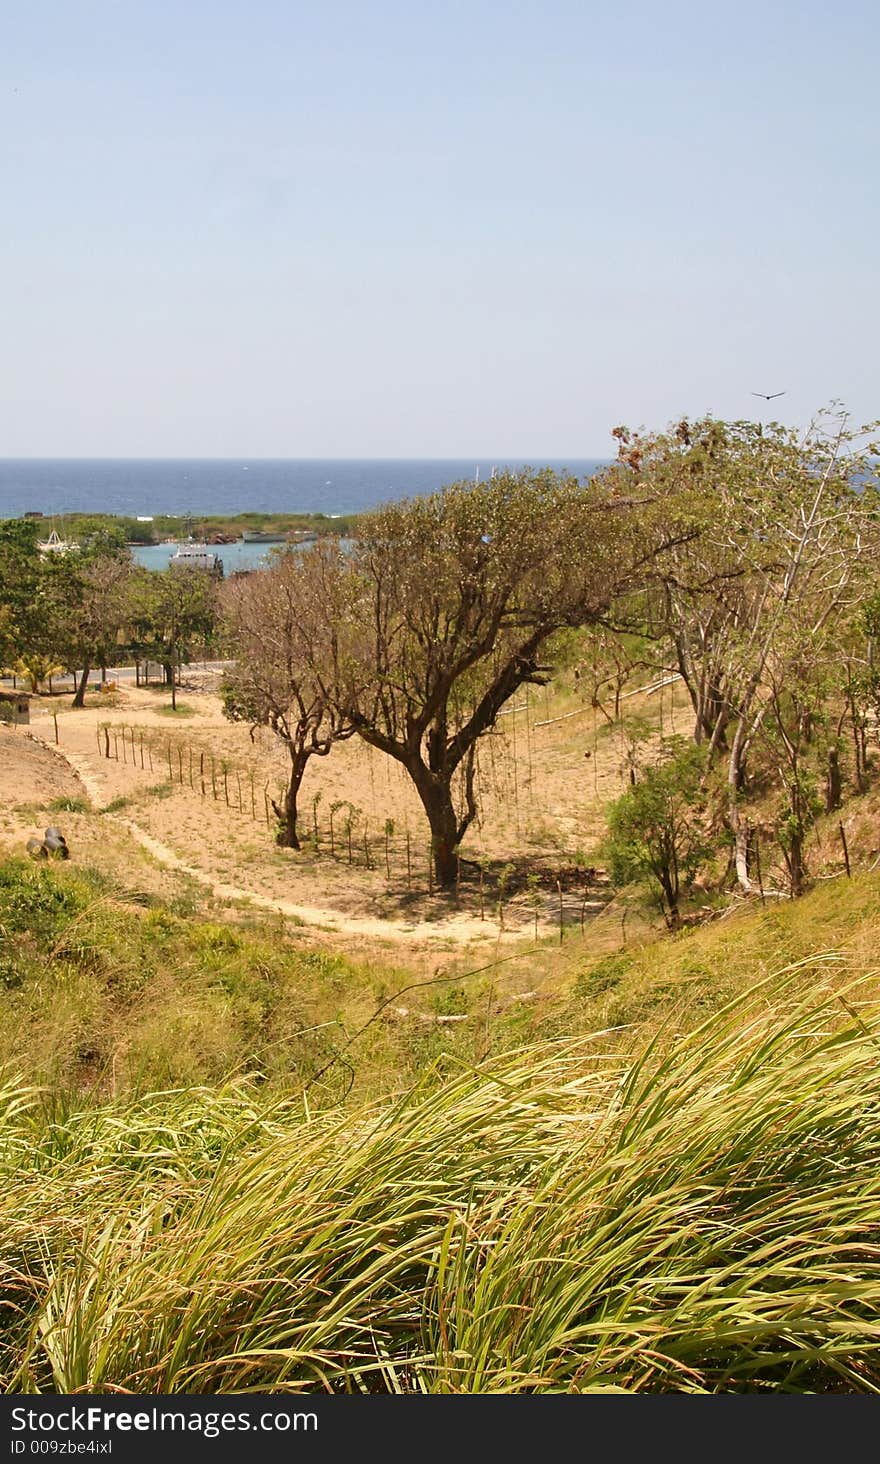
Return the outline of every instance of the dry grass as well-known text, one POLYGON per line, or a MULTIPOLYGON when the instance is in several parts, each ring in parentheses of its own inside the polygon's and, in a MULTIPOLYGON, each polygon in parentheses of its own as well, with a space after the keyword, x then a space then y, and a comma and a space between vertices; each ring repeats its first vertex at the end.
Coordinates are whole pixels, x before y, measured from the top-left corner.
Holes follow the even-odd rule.
POLYGON ((0 1377, 8 1391, 90 1392, 383 1391, 398 1392, 877 1391, 880 1286, 880 1016, 856 983, 840 989, 833 955, 807 995, 802 970, 783 971, 685 1037, 645 1045, 631 1058, 608 1056, 602 1037, 524 1050, 409 1091, 394 1102, 311 1119, 300 1104, 261 1105, 248 1089, 163 1094, 76 1114, 49 1107, 37 1092, 12 1084, 4 1095, 0 1154, 2 1251, 0 1377))

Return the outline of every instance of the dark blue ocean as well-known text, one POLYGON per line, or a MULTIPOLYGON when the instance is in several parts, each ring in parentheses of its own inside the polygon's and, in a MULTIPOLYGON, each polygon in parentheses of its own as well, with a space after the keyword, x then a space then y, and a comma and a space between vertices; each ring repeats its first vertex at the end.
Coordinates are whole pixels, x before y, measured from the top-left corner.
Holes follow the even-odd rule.
POLYGON ((552 466, 584 478, 602 464, 592 459, 522 461, 500 457, 480 460, 307 460, 303 459, 173 460, 0 459, 0 518, 17 516, 29 511, 40 511, 47 516, 67 512, 104 512, 131 515, 178 514, 182 517, 243 512, 323 512, 329 514, 358 513, 384 502, 428 493, 459 479, 488 478, 493 469, 552 466))

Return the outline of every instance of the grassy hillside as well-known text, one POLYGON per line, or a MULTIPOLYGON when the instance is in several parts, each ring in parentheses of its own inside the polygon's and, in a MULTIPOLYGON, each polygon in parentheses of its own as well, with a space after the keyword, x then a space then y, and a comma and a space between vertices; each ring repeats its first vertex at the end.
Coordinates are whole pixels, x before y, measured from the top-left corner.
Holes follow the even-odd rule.
MULTIPOLYGON (((368 1017, 391 974, 323 951, 299 949, 271 918, 255 921, 252 928, 194 918, 185 897, 175 907, 116 886, 98 871, 12 859, 0 864, 0 1065, 11 1064, 29 1080, 44 1083, 78 1100, 160 1087, 221 1082, 242 1073, 285 1090, 290 1084, 299 1089, 345 1040, 345 1022, 368 1017)), ((319 1091, 334 1102, 348 1085, 347 1068, 338 1065, 319 1091)), ((374 1061, 368 1048, 366 1082, 374 1061)))
POLYGON ((870 979, 880 956, 880 874, 824 881, 798 903, 778 899, 668 938, 622 948, 613 913, 562 947, 550 941, 472 960, 450 956, 434 975, 378 960, 356 961, 310 944, 307 932, 269 917, 202 919, 185 893, 173 904, 119 887, 96 870, 8 859, 0 865, 0 1063, 25 1081, 49 1084, 77 1101, 248 1077, 285 1096, 327 1069, 311 1088, 313 1104, 338 1103, 344 1096, 371 1097, 405 1086, 433 1063, 441 1076, 458 1061, 477 1062, 520 1045, 614 1028, 605 1045, 626 1046, 637 1032, 692 1026, 778 969, 802 965, 805 976, 832 963, 841 978, 870 979))
POLYGON ((76 1112, 47 1108, 36 1092, 10 1084, 0 1102, 0 1381, 10 1391, 214 1392, 244 1390, 494 1392, 597 1391, 876 1390, 880 1128, 879 1015, 856 986, 841 994, 833 966, 815 972, 811 996, 795 1000, 797 976, 781 974, 670 1045, 612 1059, 600 1039, 532 1047, 477 1067, 464 1064, 440 1086, 428 1079, 394 1101, 311 1118, 303 1101, 266 1105, 250 1087, 168 1093, 76 1112))
POLYGON ((0 1388, 11 1391, 315 1391, 875 1391, 880 1211, 880 1005, 876 1002, 880 877, 827 880, 800 902, 776 901, 651 944, 602 951, 598 939, 541 945, 471 976, 459 964, 411 991, 414 973, 308 949, 306 933, 256 919, 237 926, 119 888, 95 871, 9 859, 0 868, 0 1388))

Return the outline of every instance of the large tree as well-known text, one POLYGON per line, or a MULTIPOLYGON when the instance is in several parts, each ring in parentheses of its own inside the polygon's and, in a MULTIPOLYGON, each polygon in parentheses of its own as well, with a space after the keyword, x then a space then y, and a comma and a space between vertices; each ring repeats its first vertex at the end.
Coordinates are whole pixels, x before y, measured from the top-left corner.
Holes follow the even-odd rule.
POLYGON ((129 613, 129 597, 134 571, 128 550, 112 544, 96 543, 54 557, 46 567, 46 597, 51 607, 48 613, 55 652, 65 665, 79 672, 72 706, 82 708, 90 672, 94 666, 106 667, 118 654, 119 639, 129 613))
POLYGON ((446 887, 456 879, 459 846, 477 811, 475 776, 478 740, 492 728, 503 706, 523 684, 544 684, 552 670, 545 658, 549 642, 561 628, 601 622, 617 599, 649 579, 666 545, 694 531, 681 505, 663 504, 643 493, 633 470, 623 464, 587 484, 546 471, 504 474, 484 484, 458 483, 425 498, 392 505, 363 519, 347 575, 355 611, 350 635, 338 645, 335 678, 345 689, 344 707, 363 740, 400 762, 411 778, 429 820, 437 882, 446 887))
POLYGON ((272 802, 279 821, 278 843, 299 850, 297 823, 299 791, 310 757, 327 755, 336 742, 351 736, 356 730, 345 709, 345 698, 338 680, 340 640, 346 640, 346 622, 352 611, 344 560, 336 543, 326 542, 304 552, 289 551, 277 556, 270 569, 230 581, 223 592, 223 622, 238 659, 224 680, 224 713, 232 720, 270 728, 289 753, 289 771, 282 803, 272 802))
POLYGON ((210 570, 198 567, 177 566, 161 571, 139 571, 133 579, 129 596, 128 619, 137 640, 163 668, 171 691, 172 709, 176 709, 176 680, 180 665, 189 660, 196 648, 208 649, 215 634, 219 592, 218 580, 210 570))
POLYGON ((111 656, 124 615, 123 583, 130 570, 131 558, 119 531, 88 523, 78 540, 66 552, 41 554, 37 546, 38 532, 34 521, 9 520, 0 522, 0 662, 32 658, 35 665, 78 667, 81 673, 73 705, 81 706, 91 665, 102 663, 111 656))
POLYGON ((702 504, 702 532, 671 552, 648 598, 648 627, 667 647, 671 663, 679 670, 695 710, 695 740, 707 743, 710 759, 726 760, 729 821, 739 882, 746 891, 752 884, 748 858, 750 829, 741 804, 750 756, 773 727, 776 750, 783 752, 794 854, 793 888, 803 887, 801 856, 807 806, 801 750, 816 716, 804 714, 814 703, 823 665, 869 587, 877 542, 877 500, 871 483, 872 455, 865 429, 853 429, 844 413, 836 411, 816 419, 804 433, 777 424, 723 423, 709 418, 694 424, 680 423, 669 433, 643 439, 626 434, 625 451, 637 453, 639 477, 655 494, 691 483, 695 501, 702 504))
POLYGON ((37 544, 38 532, 35 521, 19 519, 0 520, 0 668, 8 667, 27 653, 38 648, 35 643, 39 627, 39 590, 42 564, 37 544))

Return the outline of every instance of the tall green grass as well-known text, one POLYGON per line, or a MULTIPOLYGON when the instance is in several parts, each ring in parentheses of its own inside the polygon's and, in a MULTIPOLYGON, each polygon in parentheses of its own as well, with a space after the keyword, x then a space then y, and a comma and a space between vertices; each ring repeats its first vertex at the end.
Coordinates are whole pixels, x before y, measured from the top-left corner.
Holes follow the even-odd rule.
MULTIPOLYGON (((376 982, 395 980, 393 969, 379 972, 286 938, 267 916, 251 930, 174 911, 150 896, 122 889, 97 872, 69 865, 40 866, 26 860, 0 860, 0 1070, 12 1063, 27 1081, 78 1095, 82 1101, 160 1089, 220 1084, 245 1074, 278 1088, 298 1091, 345 1041, 344 1019, 359 1027, 375 1009, 376 982)), ((326 1102, 335 1103, 350 1083, 350 1069, 338 1064, 329 1068, 321 1091, 326 1102)), ((371 1084, 386 1066, 387 1046, 377 1036, 372 1062, 361 1081, 371 1084)), ((185 913, 188 894, 184 886, 177 903, 185 913)))
POLYGON ((303 1098, 264 1106, 249 1087, 171 1092, 87 1110, 67 1110, 33 1089, 9 1085, 0 1104, 0 1376, 6 1390, 180 1392, 271 1390, 482 1392, 826 1390, 879 1391, 880 1374, 880 1011, 869 1002, 871 983, 841 985, 833 955, 778 973, 686 1034, 662 1033, 628 1056, 614 1052, 605 1035, 529 1048, 415 1087, 392 1102, 310 1116, 303 1098))

